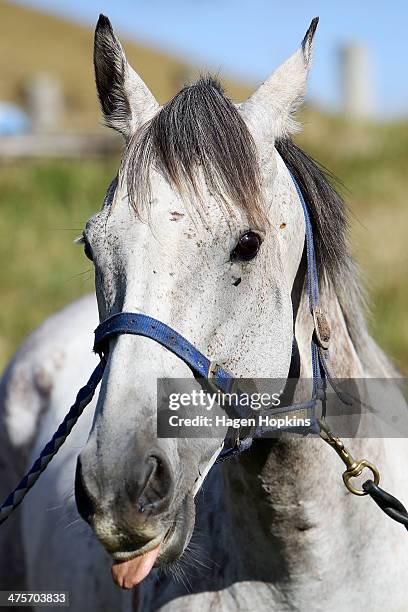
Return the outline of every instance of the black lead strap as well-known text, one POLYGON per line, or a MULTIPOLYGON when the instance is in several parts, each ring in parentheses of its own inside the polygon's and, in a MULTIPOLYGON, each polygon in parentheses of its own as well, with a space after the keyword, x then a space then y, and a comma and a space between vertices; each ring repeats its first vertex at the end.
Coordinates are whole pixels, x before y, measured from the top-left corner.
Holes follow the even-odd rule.
POLYGON ((365 493, 369 495, 385 514, 395 521, 401 523, 408 531, 408 513, 404 505, 395 497, 385 491, 371 480, 368 480, 361 486, 365 493))

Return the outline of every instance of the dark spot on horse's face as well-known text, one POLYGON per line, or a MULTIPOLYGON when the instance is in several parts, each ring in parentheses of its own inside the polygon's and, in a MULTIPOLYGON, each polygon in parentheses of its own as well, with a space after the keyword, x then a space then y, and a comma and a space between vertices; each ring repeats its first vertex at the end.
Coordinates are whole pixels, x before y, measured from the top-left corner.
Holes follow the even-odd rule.
POLYGON ((237 278, 233 283, 234 286, 238 286, 241 282, 242 280, 241 278, 237 278))
POLYGON ((185 215, 182 213, 177 212, 179 211, 172 211, 174 212, 170 212, 171 217, 170 220, 172 221, 176 221, 176 222, 181 220, 185 215))

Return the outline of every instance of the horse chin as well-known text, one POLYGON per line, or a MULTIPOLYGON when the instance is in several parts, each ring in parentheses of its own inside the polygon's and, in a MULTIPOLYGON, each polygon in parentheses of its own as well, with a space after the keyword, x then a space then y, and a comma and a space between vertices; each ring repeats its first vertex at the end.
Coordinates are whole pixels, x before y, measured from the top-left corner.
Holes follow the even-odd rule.
POLYGON ((133 588, 148 576, 153 567, 162 568, 169 566, 180 558, 184 552, 190 540, 194 528, 195 514, 195 507, 193 498, 186 497, 167 531, 151 540, 141 548, 133 551, 118 551, 112 554, 113 561, 112 570, 112 576, 115 583, 119 586, 126 589, 133 588))
POLYGON ((167 532, 163 540, 160 552, 155 566, 162 567, 175 562, 180 559, 188 545, 194 529, 195 517, 195 508, 194 499, 190 496, 186 496, 179 510, 175 516, 173 523, 167 532))

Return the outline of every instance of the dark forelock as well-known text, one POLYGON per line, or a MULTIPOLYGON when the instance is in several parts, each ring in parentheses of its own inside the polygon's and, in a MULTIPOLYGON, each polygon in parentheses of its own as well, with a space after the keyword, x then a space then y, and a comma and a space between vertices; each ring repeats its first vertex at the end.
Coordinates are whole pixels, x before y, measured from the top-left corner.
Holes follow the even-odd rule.
POLYGON ((218 81, 208 76, 199 78, 197 83, 185 87, 156 114, 130 142, 125 154, 127 187, 130 200, 137 212, 149 189, 149 170, 153 164, 158 167, 170 183, 182 193, 187 185, 197 193, 197 170, 201 169, 209 190, 227 206, 231 203, 246 211, 250 220, 262 217, 260 201, 260 182, 256 147, 247 127, 233 103, 226 97, 218 81))

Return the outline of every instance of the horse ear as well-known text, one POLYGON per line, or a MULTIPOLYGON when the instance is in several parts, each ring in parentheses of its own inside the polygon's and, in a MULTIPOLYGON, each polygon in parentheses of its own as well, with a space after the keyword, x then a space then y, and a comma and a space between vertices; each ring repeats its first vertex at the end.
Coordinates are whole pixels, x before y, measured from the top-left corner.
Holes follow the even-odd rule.
POLYGON ((159 106, 153 95, 142 80, 128 63, 121 45, 115 34, 108 18, 101 14, 96 27, 94 41, 94 62, 96 86, 101 106, 105 119, 106 125, 122 133, 127 141, 139 125, 152 116, 159 106))
POLYGON ((301 47, 270 76, 247 101, 240 105, 239 109, 243 116, 247 120, 254 135, 262 139, 277 139, 298 131, 299 127, 295 119, 295 114, 302 104, 305 96, 307 79, 313 50, 313 41, 319 18, 314 18, 311 23, 302 42, 301 47))

